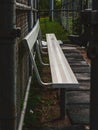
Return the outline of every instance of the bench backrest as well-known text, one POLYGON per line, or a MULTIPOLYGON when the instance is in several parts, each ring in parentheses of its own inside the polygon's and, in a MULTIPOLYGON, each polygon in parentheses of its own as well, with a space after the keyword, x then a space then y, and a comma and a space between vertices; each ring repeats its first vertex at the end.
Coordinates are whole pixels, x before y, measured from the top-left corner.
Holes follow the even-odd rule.
POLYGON ((41 86, 46 85, 46 83, 43 83, 40 76, 37 66, 35 60, 35 53, 32 53, 32 51, 34 47, 34 45, 37 45, 38 44, 38 40, 40 31, 39 19, 36 24, 29 34, 23 39, 23 43, 27 46, 26 47, 29 51, 30 58, 32 69, 34 70, 38 81, 41 86))
POLYGON ((39 19, 36 24, 29 34, 23 39, 23 42, 26 42, 28 45, 30 51, 30 53, 32 49, 37 40, 37 39, 39 32, 40 28, 39 21, 39 19))

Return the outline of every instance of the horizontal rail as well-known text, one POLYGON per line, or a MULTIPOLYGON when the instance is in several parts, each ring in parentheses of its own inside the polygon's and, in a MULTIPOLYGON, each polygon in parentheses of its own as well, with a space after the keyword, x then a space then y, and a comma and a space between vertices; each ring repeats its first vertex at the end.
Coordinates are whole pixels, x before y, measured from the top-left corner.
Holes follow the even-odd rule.
POLYGON ((75 2, 70 1, 66 1, 62 3, 64 4, 62 5, 66 5, 74 3, 75 2))
POLYGON ((27 5, 16 2, 16 9, 19 10, 31 10, 32 8, 32 7, 27 5))
POLYGON ((51 12, 49 11, 58 12, 68 11, 71 12, 76 11, 76 12, 81 10, 77 9, 56 9, 54 10, 39 10, 39 12, 51 12))
POLYGON ((33 8, 32 7, 32 11, 37 12, 38 12, 38 10, 33 8))
POLYGON ((24 4, 16 2, 16 9, 18 10, 31 11, 38 12, 38 10, 34 8, 31 8, 33 7, 25 4, 24 4))
POLYGON ((65 89, 68 91, 90 91, 90 88, 85 88, 87 89, 83 88, 75 88, 77 89, 71 88, 73 89, 65 89))
POLYGON ((75 102, 77 103, 73 102, 69 102, 71 103, 69 103, 65 104, 71 106, 75 105, 73 106, 77 105, 75 106, 80 105, 87 105, 88 108, 90 104, 90 102, 75 102))

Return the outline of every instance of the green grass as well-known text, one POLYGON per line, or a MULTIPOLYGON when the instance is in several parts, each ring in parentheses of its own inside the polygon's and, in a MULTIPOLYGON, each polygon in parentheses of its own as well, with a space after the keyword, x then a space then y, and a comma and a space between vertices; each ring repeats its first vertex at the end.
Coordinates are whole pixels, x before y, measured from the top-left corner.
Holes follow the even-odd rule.
POLYGON ((29 95, 27 107, 26 112, 24 123, 23 128, 23 130, 26 130, 31 129, 36 126, 40 126, 41 124, 40 125, 40 121, 39 117, 41 116, 41 112, 38 110, 41 110, 41 103, 42 105, 41 101, 42 103, 41 94, 42 91, 41 86, 40 88, 35 77, 35 74, 33 77, 31 86, 29 95))
POLYGON ((45 39, 45 34, 48 33, 55 33, 56 36, 58 40, 60 40, 64 41, 68 39, 67 36, 68 36, 68 32, 64 30, 64 28, 60 25, 61 24, 55 21, 49 21, 49 18, 47 17, 45 18, 40 18, 40 24, 43 38, 45 39))

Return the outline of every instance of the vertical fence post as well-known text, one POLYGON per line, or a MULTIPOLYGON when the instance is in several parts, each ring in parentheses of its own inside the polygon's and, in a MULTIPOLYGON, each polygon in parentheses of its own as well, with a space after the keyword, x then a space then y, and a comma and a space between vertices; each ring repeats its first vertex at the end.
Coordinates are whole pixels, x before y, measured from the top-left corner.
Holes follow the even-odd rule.
POLYGON ((92 19, 91 24, 92 22, 91 29, 91 37, 89 37, 90 39, 89 47, 88 49, 88 53, 91 59, 91 87, 90 102, 91 100, 90 105, 90 129, 93 130, 98 130, 98 115, 97 117, 98 113, 98 0, 93 0, 92 2, 92 6, 91 21, 92 19))
MULTIPOLYGON (((28 31, 30 32, 32 28, 32 10, 28 11, 28 31)), ((31 0, 29 0, 28 3, 29 6, 32 6, 32 4, 31 0)))
POLYGON ((16 96, 15 98, 16 93, 15 70, 15 35, 16 37, 15 30, 15 0, 0 0, 0 35, 0 130, 15 130, 16 128, 16 106, 15 102, 16 96))
POLYGON ((60 117, 61 119, 65 119, 66 111, 66 90, 62 88, 60 90, 60 117))
POLYGON ((54 19, 54 0, 50 0, 50 21, 53 21, 54 19))

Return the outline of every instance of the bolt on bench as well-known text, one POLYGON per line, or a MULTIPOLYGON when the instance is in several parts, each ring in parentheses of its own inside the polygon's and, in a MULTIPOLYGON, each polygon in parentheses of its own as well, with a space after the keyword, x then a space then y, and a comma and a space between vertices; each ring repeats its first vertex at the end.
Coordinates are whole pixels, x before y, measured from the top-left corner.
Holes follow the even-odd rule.
POLYGON ((34 50, 34 46, 36 46, 35 52, 36 51, 38 53, 40 61, 41 60, 40 49, 39 35, 40 29, 39 22, 38 20, 36 24, 30 33, 23 39, 23 41, 26 45, 29 50, 30 58, 32 65, 32 69, 34 70, 38 81, 41 86, 49 86, 51 87, 60 89, 60 110, 62 119, 64 117, 65 117, 66 102, 66 98, 65 100, 66 93, 65 93, 67 89, 75 89, 79 87, 79 84, 72 70, 71 70, 70 66, 67 61, 66 57, 65 57, 61 48, 54 34, 46 34, 47 44, 49 59, 49 65, 51 70, 51 74, 52 82, 50 83, 44 83, 41 79, 36 63, 34 53, 32 50, 34 50))

